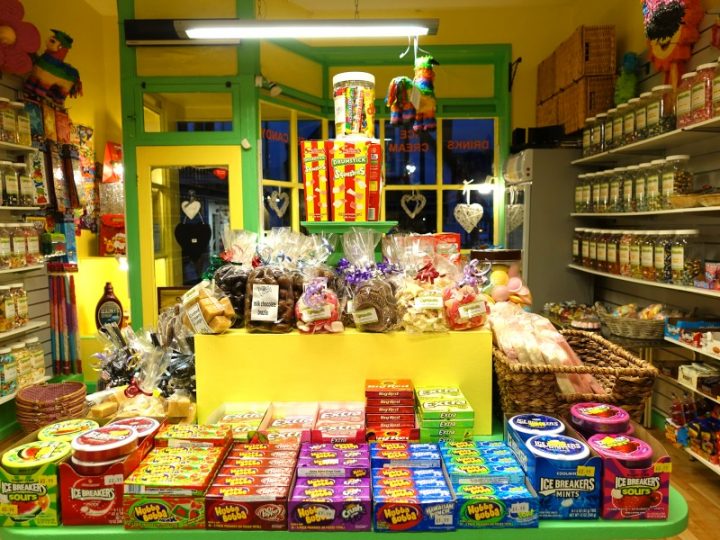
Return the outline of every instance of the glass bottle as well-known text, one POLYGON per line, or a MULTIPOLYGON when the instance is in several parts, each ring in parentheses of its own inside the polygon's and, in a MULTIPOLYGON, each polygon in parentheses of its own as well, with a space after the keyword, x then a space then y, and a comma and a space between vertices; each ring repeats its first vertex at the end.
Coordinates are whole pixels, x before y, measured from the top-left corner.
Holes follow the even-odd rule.
POLYGON ((713 115, 718 117, 720 114, 720 57, 718 60, 719 66, 716 70, 714 75, 712 89, 713 115))
POLYGON ((588 232, 589 235, 588 240, 589 249, 588 254, 588 267, 595 270, 597 263, 597 251, 598 229, 589 229, 588 232))
POLYGON ((32 146, 32 139, 31 124, 29 116, 24 104, 20 102, 15 102, 18 139, 18 143, 25 146, 32 146))
POLYGON ((607 249, 606 272, 616 275, 620 274, 619 255, 619 249, 621 238, 621 231, 610 231, 607 242, 607 249))
POLYGON ((602 141, 602 128, 603 124, 598 121, 597 117, 591 117, 590 142, 590 149, 591 155, 595 155, 600 153, 601 149, 602 141))
POLYGON ((639 164, 634 183, 634 195, 636 211, 641 212, 647 211, 646 181, 651 165, 649 162, 639 164))
POLYGON ((672 283, 671 253, 671 249, 674 231, 668 230, 656 231, 654 250, 655 281, 663 283, 672 283))
POLYGON ((582 240, 584 229, 582 228, 575 228, 573 237, 572 246, 572 260, 574 264, 582 264, 582 240))
POLYGON ((6 225, 10 228, 11 248, 11 268, 20 268, 25 266, 26 256, 26 239, 24 233, 20 228, 20 224, 13 223, 6 225))
POLYGON ((628 277, 631 277, 630 254, 630 248, 635 232, 626 230, 622 231, 622 235, 620 240, 618 256, 618 261, 620 269, 620 275, 628 277))
POLYGON ((623 166, 613 169, 613 174, 610 178, 610 183, 608 205, 608 211, 614 213, 618 213, 623 211, 623 207, 622 203, 623 199, 623 181, 626 170, 623 166))
POLYGON ((113 286, 110 282, 106 282, 103 295, 96 305, 95 320, 97 329, 101 329, 107 324, 114 323, 122 326, 123 318, 123 311, 122 306, 119 300, 114 294, 113 286))
MULTIPOLYGON (((14 142, 20 145, 20 138, 19 119, 22 113, 24 113, 24 103, 17 101, 10 101, 9 105, 12 110, 13 114, 14 130, 15 130, 14 137, 14 142)), ((29 124, 25 127, 29 128, 29 124)))
POLYGON ((6 285, 2 285, 0 288, 0 332, 6 332, 11 330, 14 328, 16 319, 15 304, 12 296, 10 292, 10 287, 6 285))
POLYGON ((688 170, 689 159, 689 155, 673 155, 666 158, 662 176, 662 202, 663 208, 668 209, 673 208, 672 200, 672 196, 676 194, 686 194, 692 191, 693 187, 693 174, 688 170))
POLYGON ((697 75, 694 80, 691 92, 691 107, 692 123, 702 122, 710 119, 713 115, 712 95, 713 81, 718 64, 717 61, 700 65, 697 69, 697 75))
POLYGON ((673 239, 671 247, 671 258, 672 280, 672 284, 689 286, 694 284, 694 280, 702 273, 701 263, 698 254, 697 246, 693 245, 692 241, 700 232, 696 229, 689 229, 685 230, 677 230, 673 239))
POLYGON ((592 155, 592 147, 591 143, 592 139, 592 132, 594 121, 594 117, 592 118, 586 118, 582 133, 582 153, 583 157, 592 155))
POLYGON ((595 173, 588 173, 588 178, 591 184, 592 200, 592 213, 598 213, 602 212, 601 203, 600 182, 600 178, 602 173, 599 172, 595 173))
POLYGON ((665 164, 665 159, 652 160, 646 176, 646 189, 647 211, 654 211, 662 209, 661 178, 662 170, 665 164))
POLYGON ((643 237, 640 245, 641 253, 641 278, 650 281, 655 281, 655 262, 654 258, 655 236, 655 231, 646 231, 646 233, 643 237))
POLYGON ((600 212, 604 213, 609 211, 609 203, 610 181, 611 176, 614 174, 614 169, 609 171, 604 171, 597 173, 599 185, 599 204, 600 212))
POLYGON ((604 141, 605 139, 604 147, 606 151, 611 150, 615 147, 614 127, 615 119, 617 116, 617 108, 612 108, 608 110, 607 117, 605 122, 604 135, 604 141))
POLYGON ((627 110, 628 106, 625 102, 617 106, 616 116, 614 117, 613 124, 613 133, 614 147, 617 148, 623 146, 624 142, 623 136, 624 130, 624 122, 625 114, 627 110))
POLYGON ((0 97, 0 141, 4 142, 13 143, 17 143, 17 136, 16 117, 15 112, 8 98, 0 97))
POLYGON ((635 114, 635 120, 636 140, 644 140, 647 136, 647 108, 652 96, 652 92, 645 92, 640 95, 638 105, 635 114))
POLYGON ((635 231, 630 242, 630 276, 637 279, 642 279, 641 254, 641 248, 646 231, 635 231))
POLYGON ((633 212, 637 211, 637 207, 634 193, 635 185, 639 170, 638 165, 632 165, 627 167, 626 168, 623 183, 623 200, 622 204, 624 212, 633 212))
POLYGON ((581 258, 581 263, 583 267, 590 267, 590 260, 589 255, 590 247, 590 233, 591 229, 583 228, 580 248, 581 258))
POLYGON ((677 122, 678 128, 686 127, 692 123, 692 89, 697 72, 689 72, 682 75, 681 81, 678 87, 676 106, 677 122))
POLYGON ((609 231, 605 230, 598 230, 597 240, 596 261, 595 269, 603 272, 607 272, 607 246, 609 238, 609 231))
POLYGON ((640 100, 639 98, 633 98, 628 101, 628 108, 625 113, 623 133, 625 144, 631 143, 637 141, 636 132, 636 127, 635 123, 636 113, 640 100))
POLYGON ((29 310, 27 293, 24 287, 23 283, 13 283, 8 285, 15 305, 16 317, 15 327, 19 327, 23 326, 29 322, 29 310))
POLYGON ((590 173, 586 173, 580 176, 584 176, 582 187, 582 204, 583 212, 588 213, 592 213, 593 209, 592 188, 592 178, 590 173))
POLYGON ((595 127, 595 131, 596 135, 594 138, 595 143, 596 153, 601 153, 607 150, 605 146, 605 132, 607 121, 607 113, 601 113, 596 116, 595 127))
POLYGON ((661 133, 672 131, 677 129, 677 121, 675 91, 672 85, 665 84, 654 87, 652 91, 654 96, 657 95, 661 96, 660 103, 660 123, 661 133))
POLYGON ((575 212, 580 213, 585 212, 584 199, 584 190, 586 179, 586 174, 578 174, 575 190, 575 201, 574 206, 575 212))

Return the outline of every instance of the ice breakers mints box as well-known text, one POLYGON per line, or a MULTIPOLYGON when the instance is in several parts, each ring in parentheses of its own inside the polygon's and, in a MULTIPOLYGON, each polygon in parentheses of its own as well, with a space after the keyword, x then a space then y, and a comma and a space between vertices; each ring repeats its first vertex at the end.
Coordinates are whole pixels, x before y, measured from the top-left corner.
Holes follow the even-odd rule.
POLYGON ((515 454, 520 464, 527 474, 531 484, 539 496, 540 519, 597 519, 600 511, 602 463, 600 458, 581 440, 575 431, 569 428, 565 431, 568 436, 558 435, 543 435, 531 437, 526 443, 522 436, 507 423, 506 428, 506 441, 515 454))
POLYGON ((538 526, 539 512, 539 504, 537 495, 529 488, 522 484, 480 485, 463 484, 465 485, 452 485, 457 498, 456 517, 457 528, 532 528, 538 526))

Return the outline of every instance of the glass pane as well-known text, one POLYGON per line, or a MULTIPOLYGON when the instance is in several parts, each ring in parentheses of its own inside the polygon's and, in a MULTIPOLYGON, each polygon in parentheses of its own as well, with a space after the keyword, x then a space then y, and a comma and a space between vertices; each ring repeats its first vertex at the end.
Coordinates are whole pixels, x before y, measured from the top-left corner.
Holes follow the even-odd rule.
POLYGON ((264 179, 290 181, 290 111, 283 108, 261 103, 261 127, 262 149, 262 175, 264 179))
POLYGON ((495 121, 491 119, 447 119, 442 121, 443 135, 443 184, 460 184, 465 180, 474 179, 476 183, 482 183, 486 176, 494 176, 494 127, 495 121))
POLYGON ((271 186, 263 186, 263 226, 264 230, 269 230, 274 227, 290 227, 292 222, 291 217, 291 197, 290 190, 271 186))
POLYGON ((411 128, 392 125, 387 121, 385 126, 386 176, 386 183, 390 185, 396 184, 409 185, 435 184, 437 180, 436 145, 436 132, 414 132, 411 128))
POLYGON ((413 192, 407 191, 385 191, 386 207, 386 220, 391 221, 398 221, 398 229, 403 232, 429 233, 436 232, 437 198, 437 192, 432 190, 413 192))
POLYGON ((232 94, 224 92, 191 92, 189 93, 143 93, 145 116, 144 128, 146 132, 165 132, 190 131, 199 132, 232 131, 232 94), (158 117, 153 117, 153 113, 158 117))
POLYGON ((470 233, 463 228, 455 214, 457 205, 464 205, 462 209, 458 211, 459 219, 464 220, 468 226, 472 225, 472 215, 476 207, 467 208, 468 200, 461 190, 443 192, 443 232, 453 232, 461 234, 461 246, 464 250, 493 244, 494 220, 493 193, 485 194, 474 190, 470 191, 470 205, 481 204, 483 211, 482 216, 470 233))
POLYGON ((209 266, 210 256, 222 251, 222 234, 229 221, 228 190, 228 172, 225 166, 199 167, 176 167, 154 168, 153 174, 164 178, 166 187, 153 189, 153 234, 155 259, 165 259, 164 263, 155 267, 164 269, 164 275, 157 277, 156 286, 187 287, 198 283, 209 266))

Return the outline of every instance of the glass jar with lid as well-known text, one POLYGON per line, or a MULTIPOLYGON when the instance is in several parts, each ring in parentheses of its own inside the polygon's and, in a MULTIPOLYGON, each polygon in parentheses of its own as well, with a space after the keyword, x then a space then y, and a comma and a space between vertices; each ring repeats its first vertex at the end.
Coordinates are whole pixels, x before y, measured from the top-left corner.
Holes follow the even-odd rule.
POLYGON ((12 165, 12 162, 4 160, 0 160, 0 206, 10 206, 8 196, 5 189, 6 176, 8 176, 8 181, 12 184, 12 179, 15 173, 15 171, 12 165))
POLYGON ((8 98, 0 97, 0 141, 4 142, 13 143, 17 143, 17 137, 16 116, 14 108, 10 105, 10 101, 8 98))
POLYGON ((638 164, 638 168, 634 182, 634 193, 635 207, 636 211, 641 212, 647 211, 646 184, 646 178, 650 169, 651 165, 649 162, 638 164))
POLYGON ((697 71, 697 75, 694 80, 691 92, 691 107, 692 123, 702 122, 708 120, 713 117, 712 93, 713 85, 713 81, 718 64, 716 61, 698 66, 697 71))
POLYGON ((585 123, 582 134, 583 138, 582 145, 582 156, 588 156, 593 155, 593 148, 592 144, 593 140, 593 130, 595 122, 595 117, 585 118, 585 123))
POLYGON ((596 261, 595 269, 603 272, 607 272, 607 246, 610 236, 610 231, 606 230, 599 230, 597 238, 596 261))
POLYGON ((628 277, 631 277, 630 254, 630 247, 632 243, 634 232, 632 231, 626 230, 622 231, 619 246, 618 261, 620 269, 620 275, 628 277))
POLYGON ((595 129, 596 136, 593 140, 595 141, 596 147, 596 153, 600 153, 606 151, 607 149, 605 146, 605 131, 607 120, 607 113, 601 113, 596 116, 595 129))
POLYGON ((643 237, 640 245, 641 255, 641 278, 650 281, 655 281, 655 262, 654 258, 655 238, 655 231, 646 231, 646 233, 643 237))
POLYGON ((26 245, 26 265, 35 265, 43 262, 43 256, 41 252, 40 241, 42 230, 33 223, 27 223, 22 225, 25 229, 26 245))
POLYGON ((608 212, 617 213, 623 211, 623 182, 626 169, 625 167, 620 167, 613 169, 613 173, 610 177, 610 183, 608 205, 608 212))
POLYGON ((17 392, 17 370, 14 358, 9 347, 0 348, 0 397, 3 397, 11 395, 17 392))
POLYGON ((660 210, 662 206, 661 175, 665 164, 665 159, 658 159, 650 162, 650 166, 646 175, 646 189, 647 211, 653 211, 660 210))
POLYGON ((640 95, 638 105, 635 112, 635 124, 636 140, 644 140, 647 136, 647 107, 651 100, 652 96, 652 92, 645 92, 640 95))
POLYGON ((30 357, 34 369, 45 369, 45 355, 43 347, 38 337, 31 337, 24 341, 26 349, 30 357))
POLYGON ((598 183, 597 188, 599 191, 599 212, 603 213, 608 212, 609 204, 610 180, 611 176, 615 173, 613 169, 608 171, 602 171, 597 174, 598 183))
POLYGON ((16 317, 15 326, 20 327, 26 325, 29 321, 29 313, 28 296, 23 283, 13 283, 8 285, 10 288, 10 293, 12 296, 15 306, 16 317))
POLYGON ((676 114, 676 100, 673 86, 664 84, 653 87, 652 92, 652 96, 647 107, 647 133, 648 137, 653 137, 676 129, 677 125, 676 114))
POLYGON ((587 173, 587 177, 590 182, 591 187, 592 199, 592 213, 601 213, 600 185, 600 179, 601 173, 598 172, 594 173, 587 173))
POLYGON ((11 330, 15 327, 16 315, 14 300, 10 291, 10 287, 6 285, 2 285, 0 288, 0 332, 6 332, 11 330))
POLYGON ((592 186, 592 177, 591 173, 586 173, 580 176, 584 177, 583 178, 582 183, 582 203, 581 201, 582 212, 588 213, 592 213, 593 209, 592 186))
POLYGON ((572 243, 572 262, 575 264, 582 264, 582 241, 584 232, 584 228, 575 228, 574 231, 572 243))
POLYGON ((633 98, 628 101, 628 107, 625 112, 623 132, 623 140, 625 144, 629 144, 638 140, 636 130, 635 120, 640 101, 640 98, 633 98))
POLYGON ((18 206, 19 200, 19 183, 17 171, 12 162, 6 161, 0 161, 0 174, 2 174, 2 200, 3 206, 9 206, 11 207, 18 206))
POLYGON ((694 280, 702 277, 703 273, 699 247, 696 242, 699 232, 697 229, 676 230, 671 245, 671 258, 672 284, 689 286, 694 285, 694 280))
POLYGON ((7 225, 10 231, 11 249, 11 268, 20 268, 26 266, 26 240, 25 235, 19 224, 12 223, 7 225))
POLYGON ((605 271, 611 274, 617 275, 620 273, 619 256, 619 250, 621 238, 622 236, 621 231, 610 231, 607 241, 606 260, 606 266, 605 271))
POLYGON ((625 168, 625 173, 623 183, 623 204, 622 204, 624 212, 633 212, 637 211, 637 208, 635 196, 635 185, 639 171, 639 167, 636 165, 631 165, 625 168))
POLYGON ((678 194, 686 194, 691 192, 693 188, 693 175, 688 168, 690 155, 673 155, 666 158, 662 176, 662 200, 663 208, 669 209, 674 207, 672 203, 672 196, 678 194))
POLYGON ((590 265, 589 253, 590 237, 591 229, 583 228, 581 234, 580 252, 581 256, 581 265, 585 267, 589 267, 590 265))
POLYGON ((19 375, 26 374, 32 371, 32 362, 24 343, 25 342, 15 342, 10 344, 11 352, 15 359, 19 375))
POLYGON ((19 163, 13 163, 12 165, 15 170, 16 175, 18 179, 18 206, 25 207, 30 207, 34 205, 35 193, 35 187, 32 179, 26 174, 27 164, 21 162, 19 163))
POLYGON ((15 107, 17 130, 17 135, 18 143, 25 146, 32 146, 32 137, 30 117, 23 102, 11 102, 11 106, 15 107))
POLYGON ((655 239, 654 252, 655 282, 663 283, 672 283, 671 251, 671 247, 673 242, 674 231, 668 230, 656 231, 655 239))
POLYGON ((575 201, 574 206, 575 212, 581 213, 585 211, 584 198, 584 191, 586 180, 586 174, 578 174, 575 190, 575 201))
POLYGON ((692 124, 692 90, 697 73, 695 72, 689 72, 682 75, 681 81, 678 88, 676 103, 677 124, 679 128, 685 127, 692 124))
POLYGON ((588 262, 587 266, 592 269, 596 269, 597 259, 597 251, 598 229, 588 229, 588 244, 589 248, 588 253, 588 262))
POLYGON ((617 108, 613 108, 608 111, 604 120, 603 136, 604 140, 603 145, 603 150, 606 151, 610 150, 614 148, 613 143, 613 124, 615 116, 617 112, 617 108))
POLYGON ((624 143, 623 135, 624 131, 624 120, 628 107, 627 103, 622 103, 617 106, 615 116, 613 120, 613 134, 614 148, 620 148, 624 143))
POLYGON ((642 279, 641 253, 641 249, 646 231, 635 231, 630 242, 630 276, 637 279, 642 279))
POLYGON ((10 230, 6 224, 0 224, 0 270, 5 270, 11 268, 11 239, 10 230))

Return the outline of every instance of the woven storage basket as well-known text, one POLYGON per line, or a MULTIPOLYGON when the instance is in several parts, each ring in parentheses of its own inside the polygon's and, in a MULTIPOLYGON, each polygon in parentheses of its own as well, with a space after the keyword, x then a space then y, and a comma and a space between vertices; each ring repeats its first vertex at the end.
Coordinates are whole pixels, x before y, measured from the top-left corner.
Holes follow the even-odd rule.
POLYGON ((537 102, 541 103, 546 101, 557 93, 555 71, 556 67, 555 52, 538 64, 537 73, 537 102))
POLYGON ((572 84, 559 95, 558 114, 560 123, 564 125, 566 134, 574 133, 584 126, 586 118, 592 117, 611 108, 613 101, 615 77, 611 76, 593 76, 583 78, 572 84))
POLYGON ((705 207, 720 206, 720 194, 708 194, 699 196, 699 201, 701 205, 705 207))
POLYGON ((624 317, 615 317, 608 313, 604 306, 596 303, 595 310, 603 325, 607 326, 611 333, 622 337, 643 340, 654 340, 663 339, 665 320, 647 320, 624 317))
POLYGON ((511 360, 499 349, 493 349, 493 361, 499 388, 502 408, 505 414, 532 412, 551 414, 568 417, 570 405, 581 402, 598 402, 614 404, 624 408, 634 420, 641 421, 645 408, 645 402, 651 395, 657 371, 650 363, 644 361, 595 334, 576 330, 561 330, 560 332, 583 362, 583 366, 528 365, 511 360), (592 374, 605 390, 603 394, 561 394, 555 374, 586 374, 592 374))
POLYGON ((24 431, 29 432, 51 423, 65 419, 82 417, 85 411, 86 385, 79 382, 65 382, 54 384, 42 384, 34 385, 21 389, 16 396, 16 415, 24 431))
MULTIPOLYGON (((669 200, 672 207, 678 209, 691 208, 701 206, 701 196, 693 194, 674 194, 669 197, 669 200)), ((720 194, 718 197, 718 201, 720 201, 720 194)))
POLYGON ((556 95, 539 104, 536 106, 536 123, 537 127, 541 127, 557 125, 559 122, 559 112, 558 114, 559 99, 556 95))
POLYGON ((581 26, 576 29, 571 36, 559 45, 555 52, 555 67, 556 89, 561 90, 567 88, 573 83, 586 76, 610 75, 614 78, 616 70, 616 41, 615 26, 601 25, 599 26, 581 26))

